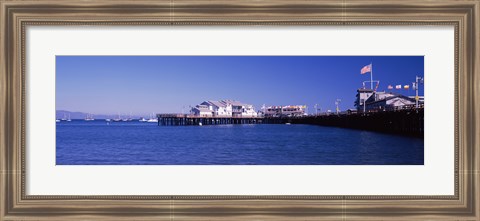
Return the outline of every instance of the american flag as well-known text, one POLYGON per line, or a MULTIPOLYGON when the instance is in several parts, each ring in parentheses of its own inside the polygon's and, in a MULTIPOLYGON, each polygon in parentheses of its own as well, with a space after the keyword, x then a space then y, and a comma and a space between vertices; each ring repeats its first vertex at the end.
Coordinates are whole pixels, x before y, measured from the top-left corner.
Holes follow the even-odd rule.
POLYGON ((371 72, 372 64, 368 64, 370 65, 364 66, 361 70, 361 74, 364 74, 368 72, 371 72))

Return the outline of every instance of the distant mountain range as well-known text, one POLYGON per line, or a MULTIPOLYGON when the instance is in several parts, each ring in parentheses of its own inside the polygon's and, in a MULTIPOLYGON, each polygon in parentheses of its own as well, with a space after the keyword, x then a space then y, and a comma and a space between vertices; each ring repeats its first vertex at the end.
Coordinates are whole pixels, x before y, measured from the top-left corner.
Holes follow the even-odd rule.
MULTIPOLYGON (((63 110, 57 110, 56 113, 56 119, 61 119, 65 117, 68 118, 70 117, 70 119, 85 119, 89 113, 79 112, 75 112, 63 110)), ((118 116, 119 115, 115 115, 97 114, 99 115, 94 114, 90 114, 93 118, 98 119, 105 119, 109 118, 110 119, 117 118, 118 116)), ((134 119, 139 119, 142 117, 149 117, 147 116, 141 116, 131 115, 133 116, 126 115, 122 115, 119 117, 123 118, 130 117, 134 119)))

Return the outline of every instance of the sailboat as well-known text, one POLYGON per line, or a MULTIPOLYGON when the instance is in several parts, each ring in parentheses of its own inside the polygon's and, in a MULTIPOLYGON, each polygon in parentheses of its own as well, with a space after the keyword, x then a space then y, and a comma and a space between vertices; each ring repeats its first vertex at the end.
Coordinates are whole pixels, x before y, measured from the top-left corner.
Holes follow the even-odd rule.
POLYGON ((130 115, 127 115, 129 116, 123 119, 121 120, 125 122, 126 122, 134 120, 132 118, 131 112, 130 115))
POLYGON ((122 121, 120 114, 118 114, 118 117, 113 119, 114 122, 118 122, 122 121))
POLYGON ((150 118, 150 119, 147 120, 148 123, 158 123, 158 118, 154 117, 155 116, 153 112, 150 118))
POLYGON ((66 119, 67 122, 71 122, 71 118, 69 113, 67 120, 66 119))
POLYGON ((93 121, 96 119, 94 119, 92 114, 87 114, 86 119, 85 117, 85 121, 93 121))

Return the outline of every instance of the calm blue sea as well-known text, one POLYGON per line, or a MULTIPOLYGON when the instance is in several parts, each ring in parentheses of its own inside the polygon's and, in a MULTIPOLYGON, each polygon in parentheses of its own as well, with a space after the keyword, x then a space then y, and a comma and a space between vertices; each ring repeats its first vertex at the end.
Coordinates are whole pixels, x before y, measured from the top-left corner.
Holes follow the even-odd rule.
POLYGON ((56 128, 56 165, 63 165, 424 165, 424 139, 356 130, 308 125, 227 125, 203 126, 159 126, 155 123, 127 122, 112 122, 108 124, 102 120, 90 121, 74 120, 70 122, 58 122, 56 128))

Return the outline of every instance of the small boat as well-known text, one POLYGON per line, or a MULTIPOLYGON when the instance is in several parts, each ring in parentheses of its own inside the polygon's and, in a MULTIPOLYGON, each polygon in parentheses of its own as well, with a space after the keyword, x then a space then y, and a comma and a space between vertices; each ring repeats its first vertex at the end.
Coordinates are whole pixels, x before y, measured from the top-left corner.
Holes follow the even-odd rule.
POLYGON ((94 120, 93 115, 89 114, 88 113, 85 119, 85 121, 94 121, 95 119, 94 120))
POLYGON ((67 121, 67 118, 65 112, 62 119, 61 117, 61 121, 67 121))
POLYGON ((117 118, 115 118, 114 117, 113 122, 118 122, 122 121, 120 114, 118 114, 117 118))
POLYGON ((131 116, 131 114, 128 116, 127 117, 126 114, 124 119, 123 117, 121 121, 125 122, 129 122, 133 120, 131 116))
POLYGON ((65 121, 70 122, 72 121, 69 113, 67 120, 65 121))
POLYGON ((56 118, 56 122, 61 122, 61 120, 57 119, 56 118))
POLYGON ((202 126, 203 125, 200 121, 199 124, 199 126, 202 126))
POLYGON ((148 123, 158 123, 158 118, 154 117, 156 115, 152 114, 150 118, 150 119, 147 120, 148 123))
POLYGON ((110 122, 112 120, 108 118, 104 120, 107 122, 110 122))
POLYGON ((158 119, 156 118, 151 118, 146 121, 149 123, 158 123, 158 119))
POLYGON ((143 118, 139 119, 139 122, 147 122, 148 120, 142 117, 143 118))
POLYGON ((291 123, 286 123, 286 125, 291 125, 291 123))

